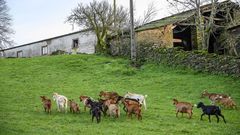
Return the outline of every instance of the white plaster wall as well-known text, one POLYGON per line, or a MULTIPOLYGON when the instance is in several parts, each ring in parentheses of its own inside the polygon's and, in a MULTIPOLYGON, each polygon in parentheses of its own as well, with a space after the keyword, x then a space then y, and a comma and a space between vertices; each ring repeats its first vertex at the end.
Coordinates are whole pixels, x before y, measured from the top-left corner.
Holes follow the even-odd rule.
POLYGON ((95 48, 97 41, 97 39, 94 33, 89 31, 87 32, 83 32, 75 33, 68 35, 50 39, 44 40, 40 42, 35 43, 24 46, 19 47, 11 49, 5 50, 5 56, 3 57, 17 57, 17 51, 22 51, 23 53, 23 57, 28 57, 41 56, 42 54, 42 46, 48 46, 48 54, 50 54, 55 51, 57 50, 61 50, 71 53, 73 52, 72 48, 73 40, 78 38, 79 40, 79 46, 77 50, 78 53, 84 53, 91 54, 95 53, 95 48))

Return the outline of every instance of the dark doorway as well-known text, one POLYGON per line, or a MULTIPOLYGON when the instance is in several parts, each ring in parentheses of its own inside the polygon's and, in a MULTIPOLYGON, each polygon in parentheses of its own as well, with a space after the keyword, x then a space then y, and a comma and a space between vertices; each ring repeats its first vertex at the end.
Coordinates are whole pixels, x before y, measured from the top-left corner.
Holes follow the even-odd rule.
POLYGON ((219 47, 217 40, 219 38, 220 34, 219 32, 216 32, 210 35, 208 50, 209 53, 214 53, 221 54, 221 49, 219 47))
POLYGON ((181 47, 185 50, 188 51, 192 50, 193 46, 192 48, 191 35, 191 27, 189 26, 183 26, 180 25, 176 26, 173 30, 173 43, 174 47, 181 47))

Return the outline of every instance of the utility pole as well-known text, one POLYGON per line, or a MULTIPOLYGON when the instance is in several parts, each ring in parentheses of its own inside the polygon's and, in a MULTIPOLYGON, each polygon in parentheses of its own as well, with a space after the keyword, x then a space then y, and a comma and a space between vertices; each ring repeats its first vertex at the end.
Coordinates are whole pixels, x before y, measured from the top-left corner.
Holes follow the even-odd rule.
POLYGON ((133 0, 130 0, 130 26, 131 24, 130 29, 131 34, 130 32, 131 36, 130 34, 131 40, 131 60, 135 67, 136 65, 136 49, 135 36, 134 25, 134 21, 133 6, 133 0))
POLYGON ((114 29, 116 29, 116 0, 114 0, 113 3, 113 7, 114 9, 113 8, 114 16, 114 29))

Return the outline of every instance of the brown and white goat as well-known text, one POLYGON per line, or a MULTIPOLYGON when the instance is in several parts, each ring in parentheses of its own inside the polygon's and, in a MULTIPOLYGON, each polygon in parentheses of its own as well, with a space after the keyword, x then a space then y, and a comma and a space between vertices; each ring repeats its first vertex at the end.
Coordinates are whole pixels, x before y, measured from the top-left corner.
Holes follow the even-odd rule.
POLYGON ((42 100, 44 111, 49 113, 50 115, 51 111, 51 101, 49 98, 48 100, 46 96, 40 96, 40 97, 42 100))
POLYGON ((86 108, 90 108, 91 107, 90 104, 88 104, 87 100, 91 98, 89 96, 85 96, 83 95, 79 97, 81 103, 82 102, 84 106, 84 111, 86 111, 86 108))
POLYGON ((223 98, 219 96, 219 97, 216 98, 216 102, 221 105, 222 105, 226 108, 230 108, 235 109, 237 108, 237 106, 233 99, 229 98, 223 98))
POLYGON ((210 93, 206 90, 204 90, 201 95, 201 98, 206 97, 208 97, 211 101, 212 104, 215 104, 216 100, 218 97, 225 98, 231 98, 231 97, 224 94, 210 93))
POLYGON ((142 119, 141 110, 141 104, 137 103, 133 103, 132 101, 132 103, 128 100, 124 100, 123 102, 126 108, 128 117, 131 117, 132 119, 132 114, 135 114, 138 120, 142 119))
POLYGON ((72 100, 69 100, 70 112, 75 113, 80 113, 80 110, 78 104, 72 100))
POLYGON ((138 94, 129 92, 127 92, 124 96, 124 98, 129 98, 137 100, 140 104, 144 106, 145 110, 147 109, 146 101, 147 95, 138 94))
POLYGON ((186 102, 180 102, 176 99, 173 99, 173 105, 177 106, 176 107, 176 117, 178 117, 178 113, 181 112, 183 117, 183 113, 188 113, 189 117, 189 119, 191 119, 193 112, 192 113, 193 107, 194 106, 190 103, 186 102))

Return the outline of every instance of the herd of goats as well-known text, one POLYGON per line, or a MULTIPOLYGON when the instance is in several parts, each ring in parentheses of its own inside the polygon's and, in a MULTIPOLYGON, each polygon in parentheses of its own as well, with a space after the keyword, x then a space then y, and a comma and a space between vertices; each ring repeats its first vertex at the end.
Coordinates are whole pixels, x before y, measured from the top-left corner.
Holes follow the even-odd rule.
MULTIPOLYGON (((92 123, 95 117, 98 124, 101 120, 101 114, 111 116, 117 118, 120 116, 120 109, 119 104, 122 103, 124 107, 122 108, 126 113, 128 117, 132 117, 132 114, 135 114, 138 120, 142 120, 142 105, 146 111, 147 108, 146 103, 146 99, 147 95, 143 95, 134 93, 127 92, 124 96, 120 96, 117 92, 102 91, 99 93, 99 97, 98 102, 92 98, 88 96, 83 95, 79 97, 80 101, 84 104, 84 109, 86 112, 86 108, 90 108, 90 113, 92 117, 92 123)), ((201 97, 208 97, 211 101, 213 105, 205 105, 201 102, 197 103, 196 107, 202 109, 201 121, 204 115, 208 115, 209 122, 211 122, 210 115, 215 115, 217 119, 217 122, 219 122, 219 115, 223 120, 226 124, 226 121, 224 117, 221 113, 220 107, 215 105, 216 104, 222 105, 227 108, 232 108, 237 109, 236 104, 231 97, 225 94, 209 93, 205 90, 201 93, 201 97)), ((61 112, 67 112, 68 105, 70 109, 70 112, 75 113, 79 113, 80 111, 79 106, 76 102, 72 100, 68 100, 66 96, 60 95, 57 93, 53 93, 53 100, 56 102, 58 111, 61 112)), ((176 99, 173 99, 173 103, 176 107, 176 117, 178 117, 178 113, 188 113, 190 120, 192 116, 193 104, 186 102, 181 102, 176 99)), ((51 112, 51 105, 52 107, 51 99, 49 99, 45 96, 40 96, 42 100, 44 111, 50 114, 51 112)))

